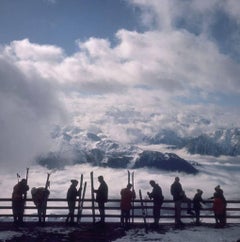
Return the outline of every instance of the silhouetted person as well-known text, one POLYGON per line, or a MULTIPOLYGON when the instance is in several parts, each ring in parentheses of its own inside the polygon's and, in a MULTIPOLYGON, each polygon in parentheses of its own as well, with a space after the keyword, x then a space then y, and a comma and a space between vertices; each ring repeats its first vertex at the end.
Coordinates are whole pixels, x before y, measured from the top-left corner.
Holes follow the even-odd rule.
POLYGON ((43 223, 45 222, 45 218, 47 206, 47 201, 50 194, 50 192, 49 190, 42 187, 36 188, 34 187, 31 189, 32 199, 37 209, 38 215, 38 221, 39 223, 43 223))
POLYGON ((104 223, 105 221, 105 204, 108 200, 108 187, 105 181, 104 180, 103 176, 99 176, 98 179, 98 180, 100 184, 97 190, 94 190, 94 191, 96 194, 96 201, 98 202, 98 206, 100 214, 100 223, 104 223))
POLYGON ((77 196, 79 195, 77 189, 78 181, 74 179, 72 181, 71 179, 71 184, 67 192, 67 199, 69 212, 66 219, 66 223, 72 225, 74 224, 74 213, 76 201, 77 196))
POLYGON ((27 184, 27 183, 26 179, 23 179, 15 185, 13 189, 12 198, 12 207, 14 222, 15 225, 23 225, 23 218, 25 202, 25 198, 24 197, 26 193, 29 189, 29 187, 27 184))
POLYGON ((132 207, 132 203, 131 205, 132 200, 136 197, 135 192, 134 190, 131 190, 132 186, 133 185, 129 183, 126 188, 122 189, 120 193, 121 195, 120 207, 121 209, 121 225, 126 229, 128 229, 130 224, 130 211, 132 207))
POLYGON ((196 220, 195 223, 196 225, 200 225, 200 211, 202 208, 202 203, 204 203, 203 199, 202 198, 203 191, 199 189, 197 189, 197 191, 193 199, 193 208, 195 212, 195 216, 196 220))
POLYGON ((175 224, 178 228, 178 226, 182 226, 184 225, 182 221, 181 220, 181 204, 182 202, 186 202, 187 204, 187 213, 193 215, 195 214, 191 211, 191 201, 190 199, 186 197, 185 193, 181 186, 179 177, 176 177, 174 182, 171 186, 171 190, 170 190, 173 197, 173 199, 175 207, 175 224))
POLYGON ((226 200, 224 196, 223 191, 220 187, 219 184, 216 188, 215 186, 215 191, 213 197, 213 209, 215 217, 216 225, 217 228, 220 228, 225 226, 226 224, 226 207, 227 205, 226 200))
POLYGON ((160 186, 153 180, 149 180, 151 181, 149 182, 152 187, 153 188, 151 193, 149 192, 147 193, 150 199, 153 199, 153 213, 154 221, 153 226, 154 228, 158 228, 159 227, 160 213, 161 208, 164 198, 162 194, 162 190, 160 186))

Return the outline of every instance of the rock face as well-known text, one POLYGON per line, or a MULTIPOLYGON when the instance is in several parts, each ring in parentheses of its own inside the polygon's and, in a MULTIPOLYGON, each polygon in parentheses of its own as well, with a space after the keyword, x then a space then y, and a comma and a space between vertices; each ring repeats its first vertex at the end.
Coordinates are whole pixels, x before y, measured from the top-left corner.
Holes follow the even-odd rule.
POLYGON ((143 151, 138 158, 135 163, 134 168, 148 167, 155 168, 168 171, 175 171, 184 172, 190 174, 194 174, 198 173, 198 170, 185 160, 181 158, 175 154, 171 153, 163 153, 155 151, 143 151))
MULTIPOLYGON (((190 174, 195 174, 199 171, 197 169, 185 160, 181 158, 175 154, 171 153, 163 153, 155 151, 144 151, 139 154, 138 158, 134 161, 133 157, 127 155, 115 156, 116 155, 106 157, 104 152, 99 150, 94 149, 87 152, 78 152, 79 158, 75 160, 71 160, 71 164, 77 164, 88 163, 94 166, 98 166, 109 167, 117 169, 121 169, 132 168, 136 169, 145 167, 168 171, 173 171, 184 172, 190 174)), ((70 162, 65 157, 61 157, 59 154, 49 153, 48 155, 39 157, 37 161, 39 164, 47 167, 50 169, 58 168, 62 168, 70 162)))
POLYGON ((132 157, 122 156, 124 157, 110 157, 107 162, 106 166, 108 167, 115 168, 127 168, 130 163, 132 159, 132 157))

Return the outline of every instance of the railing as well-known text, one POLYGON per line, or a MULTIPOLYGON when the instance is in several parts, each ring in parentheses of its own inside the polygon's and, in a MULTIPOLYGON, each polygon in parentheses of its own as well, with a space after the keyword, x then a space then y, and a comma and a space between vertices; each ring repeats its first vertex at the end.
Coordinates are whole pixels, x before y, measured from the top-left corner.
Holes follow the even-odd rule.
MULTIPOLYGON (((47 204, 46 221, 54 221, 59 222, 64 221, 68 213, 67 203, 66 199, 60 198, 49 198, 47 204)), ((120 199, 110 199, 106 204, 106 222, 120 222, 120 199)), ((240 223, 240 200, 227 200, 227 221, 233 223, 240 223)), ((163 223, 174 223, 174 204, 172 200, 164 200, 161 210, 161 217, 160 221, 163 223)), ((12 221, 12 214, 11 199, 7 198, 0 198, 0 221, 12 221)), ((215 223, 214 214, 212 208, 212 200, 204 200, 205 204, 203 209, 201 211, 201 215, 200 217, 202 221, 210 223, 215 223)), ((37 221, 37 210, 31 199, 27 199, 25 208, 24 217, 25 221, 37 221)), ((91 199, 85 199, 81 217, 81 222, 92 222, 92 212, 91 199)), ((143 223, 142 207, 141 206, 140 200, 136 199, 134 202, 134 218, 130 219, 137 223, 143 223)), ((151 200, 144 200, 144 208, 146 211, 146 217, 149 223, 153 220, 152 216, 152 212, 153 204, 151 200)), ((193 221, 193 217, 186 213, 187 208, 183 202, 182 209, 182 218, 183 218, 190 222, 193 221)), ((99 217, 97 203, 95 203, 96 215, 97 219, 99 217)), ((75 217, 77 215, 77 201, 76 203, 75 217)))

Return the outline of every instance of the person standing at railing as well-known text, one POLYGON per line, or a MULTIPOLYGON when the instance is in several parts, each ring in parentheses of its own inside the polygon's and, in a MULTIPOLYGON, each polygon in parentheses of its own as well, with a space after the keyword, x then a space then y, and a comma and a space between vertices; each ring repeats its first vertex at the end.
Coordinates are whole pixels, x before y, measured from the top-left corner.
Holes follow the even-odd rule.
POLYGON ((220 187, 219 185, 215 187, 215 191, 213 197, 211 198, 215 199, 213 201, 213 209, 215 217, 216 225, 217 228, 220 228, 225 226, 226 224, 226 207, 227 205, 226 200, 224 196, 223 191, 220 187))
POLYGON ((24 211, 25 201, 24 197, 26 193, 29 189, 29 187, 27 184, 27 180, 25 179, 23 179, 15 185, 13 189, 12 198, 12 209, 13 213, 14 223, 16 226, 21 225, 23 225, 23 217, 24 211))
POLYGON ((160 213, 160 212, 164 198, 163 196, 161 187, 153 180, 149 180, 151 181, 149 182, 152 187, 153 188, 151 193, 149 192, 147 193, 150 199, 153 199, 153 215, 154 219, 153 228, 157 228, 159 227, 160 213))
POLYGON ((66 224, 73 225, 74 223, 74 213, 76 201, 76 199, 79 194, 77 189, 78 181, 74 179, 72 179, 71 182, 71 184, 67 192, 67 199, 69 212, 66 219, 66 224))
POLYGON ((178 227, 184 226, 183 222, 181 220, 181 204, 182 202, 186 202, 187 204, 187 213, 193 216, 194 214, 191 209, 191 201, 186 195, 184 191, 180 182, 180 178, 179 177, 175 177, 175 181, 174 182, 171 186, 170 192, 173 197, 173 199, 175 207, 175 226, 178 227))
POLYGON ((99 223, 105 223, 105 204, 108 200, 108 187, 105 181, 104 180, 103 176, 100 176, 99 175, 98 180, 100 184, 97 190, 94 190, 94 191, 96 194, 96 202, 97 200, 100 215, 100 219, 99 223))
POLYGON ((202 208, 202 203, 204 203, 203 199, 202 198, 203 191, 199 189, 197 189, 197 191, 193 199, 193 208, 195 212, 195 216, 196 220, 195 223, 198 227, 201 223, 200 222, 200 211, 202 208))
POLYGON ((121 211, 121 227, 122 225, 125 229, 129 229, 130 221, 130 211, 132 207, 131 201, 132 202, 134 198, 135 200, 136 195, 134 190, 130 190, 132 189, 132 184, 129 183, 126 188, 123 188, 120 193, 121 197, 120 205, 121 211))

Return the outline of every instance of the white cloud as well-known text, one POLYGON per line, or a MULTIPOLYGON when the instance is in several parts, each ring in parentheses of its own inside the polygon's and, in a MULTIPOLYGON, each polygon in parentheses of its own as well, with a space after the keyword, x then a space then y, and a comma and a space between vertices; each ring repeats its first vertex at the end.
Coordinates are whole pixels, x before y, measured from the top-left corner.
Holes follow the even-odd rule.
POLYGON ((0 110, 1 108, 0 119, 1 134, 0 141, 0 159, 2 164, 14 167, 19 167, 32 161, 37 154, 47 150, 49 150, 50 142, 49 132, 52 124, 60 122, 65 119, 64 105, 60 100, 60 93, 56 91, 55 86, 50 83, 49 81, 38 75, 31 75, 31 80, 25 75, 25 71, 27 71, 20 68, 17 63, 9 59, 5 54, 0 54, 0 110))
MULTIPOLYGON (((203 130, 224 124, 239 124, 238 118, 239 110, 232 109, 230 105, 226 107, 221 106, 224 100, 218 105, 216 101, 222 95, 230 97, 239 95, 240 89, 240 64, 227 53, 223 53, 220 47, 208 36, 208 31, 212 22, 213 15, 205 19, 206 14, 217 9, 222 9, 239 22, 237 14, 238 4, 233 1, 226 2, 218 1, 161 1, 131 0, 132 5, 141 7, 143 20, 148 23, 149 30, 144 32, 129 31, 122 29, 116 33, 117 44, 113 45, 108 39, 90 38, 85 41, 77 40, 79 50, 71 56, 66 56, 63 49, 56 46, 33 43, 26 39, 11 42, 8 46, 1 46, 0 61, 1 108, 5 111, 1 113, 1 125, 5 130, 5 134, 2 144, 6 138, 11 145, 12 134, 17 138, 17 134, 24 137, 25 133, 19 131, 30 129, 28 140, 32 142, 35 137, 42 134, 45 127, 49 128, 50 124, 57 122, 64 116, 76 115, 75 119, 80 126, 88 128, 98 125, 109 134, 125 141, 132 138, 127 133, 127 129, 136 127, 146 133, 154 132, 162 127, 171 127, 181 130, 179 117, 186 117, 190 114, 204 116, 212 120, 211 124, 207 127, 199 127, 203 130), (118 118, 112 116, 109 120, 109 110, 114 109, 119 110, 119 114, 127 113, 124 122, 120 123, 118 118), (187 20, 184 28, 177 28, 178 19, 187 20), (197 35, 188 25, 199 26, 200 31, 197 35), (223 115, 229 113, 227 118, 223 115)), ((190 125, 189 130, 193 133, 197 133, 198 127, 190 125)), ((17 144, 10 146, 13 151, 17 144)), ((188 118, 184 121, 190 122, 188 118)))
POLYGON ((43 62, 49 61, 47 62, 57 61, 61 60, 63 56, 63 52, 61 48, 49 45, 42 45, 31 43, 28 39, 24 39, 20 41, 12 41, 10 45, 5 48, 5 54, 9 56, 14 57, 18 60, 24 61, 24 60, 28 61, 37 62, 45 61, 43 62))
POLYGON ((19 41, 15 41, 9 46, 5 48, 4 54, 12 58, 16 57, 16 63, 27 76, 39 74, 43 77, 61 84, 70 90, 74 90, 81 93, 90 93, 97 94, 125 92, 137 86, 143 86, 159 90, 159 94, 164 96, 175 95, 191 97, 191 93, 196 89, 200 93, 205 93, 206 97, 211 93, 222 91, 237 93, 240 88, 235 88, 240 85, 238 81, 239 72, 239 64, 220 53, 216 45, 204 36, 196 36, 186 31, 151 31, 143 33, 132 32, 124 30, 120 30, 116 35, 120 42, 112 48, 108 40, 100 39, 95 39, 91 38, 84 42, 79 42, 80 50, 72 56, 64 57, 63 53, 60 48, 53 46, 41 46, 31 43, 27 40, 19 41))

